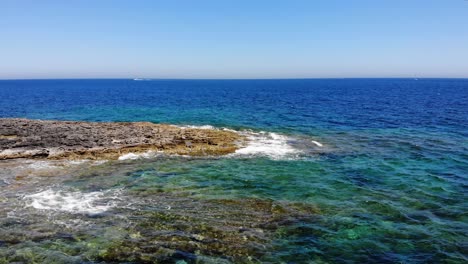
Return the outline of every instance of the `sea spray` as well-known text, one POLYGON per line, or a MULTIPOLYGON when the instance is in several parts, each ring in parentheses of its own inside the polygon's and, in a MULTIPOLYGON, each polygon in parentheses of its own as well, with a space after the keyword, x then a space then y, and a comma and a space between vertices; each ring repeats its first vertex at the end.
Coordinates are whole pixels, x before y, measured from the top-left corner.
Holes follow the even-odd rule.
POLYGON ((37 193, 23 196, 27 206, 40 210, 46 210, 59 211, 71 213, 94 214, 102 213, 114 207, 119 199, 118 197, 122 190, 111 190, 92 192, 87 193, 78 191, 56 190, 52 189, 48 189, 37 193))
POLYGON ((248 144, 244 147, 237 150, 233 155, 239 156, 263 156, 268 157, 275 160, 296 158, 301 152, 300 150, 293 147, 289 142, 291 138, 287 136, 275 133, 263 132, 265 131, 257 132, 245 131, 240 133, 246 136, 249 140, 248 144))

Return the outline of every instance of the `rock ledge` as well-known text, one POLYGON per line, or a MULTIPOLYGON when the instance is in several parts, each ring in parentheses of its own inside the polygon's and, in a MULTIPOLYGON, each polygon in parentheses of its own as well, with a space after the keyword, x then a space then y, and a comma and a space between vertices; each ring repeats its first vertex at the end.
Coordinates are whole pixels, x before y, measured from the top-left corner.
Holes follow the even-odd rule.
POLYGON ((161 151, 170 154, 175 154, 196 156, 213 155, 222 155, 235 152, 245 141, 245 137, 231 131, 218 130, 212 129, 184 128, 171 125, 161 124, 155 124, 147 122, 97 122, 53 121, 36 120, 12 118, 0 118, 0 159, 31 158, 41 158, 58 159, 62 158, 75 159, 116 159, 120 156, 127 153, 142 153, 150 150, 161 151))

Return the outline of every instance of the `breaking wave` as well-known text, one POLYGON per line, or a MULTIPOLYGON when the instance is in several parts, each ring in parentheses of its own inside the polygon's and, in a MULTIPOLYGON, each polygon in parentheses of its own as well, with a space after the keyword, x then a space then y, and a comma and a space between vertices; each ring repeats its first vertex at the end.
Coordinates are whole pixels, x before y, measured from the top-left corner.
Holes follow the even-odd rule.
POLYGON ((303 152, 291 144, 293 138, 275 133, 267 132, 261 131, 263 132, 239 132, 243 135, 247 137, 248 141, 247 145, 237 150, 233 155, 236 156, 263 156, 268 157, 275 160, 286 159, 293 159, 297 158, 303 152))
POLYGON ((126 160, 134 160, 144 158, 153 158, 159 155, 161 155, 162 152, 152 151, 146 151, 148 152, 138 153, 129 153, 121 155, 121 156, 117 159, 121 161, 126 160))
POLYGON ((121 190, 113 190, 93 192, 86 193, 78 191, 70 191, 49 189, 37 193, 23 196, 27 207, 32 207, 39 210, 46 210, 59 211, 71 213, 88 214, 97 214, 102 213, 116 206, 117 202, 120 200, 119 197, 121 190))
POLYGON ((212 130, 213 129, 218 129, 213 126, 209 125, 199 125, 201 126, 193 125, 185 125, 181 126, 176 126, 182 129, 208 129, 212 130))
MULTIPOLYGON (((209 125, 184 125, 176 127, 184 129, 194 128, 197 129, 208 129, 229 131, 237 133, 244 136, 248 139, 247 143, 239 148, 235 153, 228 155, 228 157, 256 157, 261 156, 276 160, 285 160, 298 159, 302 154, 306 154, 310 152, 324 151, 326 149, 323 144, 315 140, 294 137, 266 131, 255 132, 250 130, 242 130, 240 131, 227 128, 219 128, 209 125)), ((142 153, 128 153, 120 156, 117 160, 130 160, 154 158, 161 155, 168 155, 158 151, 149 151, 142 153)), ((171 154, 170 156, 180 156, 185 157, 184 155, 171 154)))

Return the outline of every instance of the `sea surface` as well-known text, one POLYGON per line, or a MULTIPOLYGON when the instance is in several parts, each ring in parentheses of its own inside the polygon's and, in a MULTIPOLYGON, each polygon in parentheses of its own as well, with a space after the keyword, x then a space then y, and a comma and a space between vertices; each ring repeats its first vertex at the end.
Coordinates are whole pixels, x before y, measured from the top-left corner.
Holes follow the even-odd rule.
POLYGON ((307 79, 285 80, 110 80, 0 80, 0 117, 17 117, 39 119, 97 121, 142 121, 238 131, 250 138, 250 143, 235 153, 222 157, 202 157, 168 156, 157 152, 140 155, 126 155, 115 161, 85 161, 12 160, 0 161, 0 263, 16 262, 35 263, 267 263, 468 263, 468 79, 307 79))

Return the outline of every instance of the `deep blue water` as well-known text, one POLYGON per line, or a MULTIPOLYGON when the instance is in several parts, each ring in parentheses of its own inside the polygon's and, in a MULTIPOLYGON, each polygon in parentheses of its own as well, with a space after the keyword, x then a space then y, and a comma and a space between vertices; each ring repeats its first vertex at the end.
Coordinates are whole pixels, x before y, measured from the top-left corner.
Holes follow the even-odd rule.
MULTIPOLYGON (((168 193, 175 192, 199 199, 261 199, 298 202, 317 207, 319 211, 313 221, 295 222, 276 231, 272 249, 256 260, 263 262, 291 262, 304 263, 309 260, 326 263, 437 263, 462 263, 468 260, 468 79, 299 79, 295 80, 157 80, 145 81, 123 80, 10 80, 0 81, 0 117, 21 117, 39 119, 101 121, 145 121, 186 125, 209 125, 244 131, 275 133, 288 138, 288 146, 298 150, 298 156, 273 157, 266 155, 254 155, 242 158, 198 159, 184 161, 182 165, 172 158, 145 161, 133 170, 155 176, 138 184, 147 188, 158 188, 168 193), (171 177, 155 177, 156 172, 147 168, 149 163, 171 177), (313 140, 321 142, 327 150, 321 152, 309 144, 313 140)), ((119 181, 97 185, 106 188, 120 184, 124 188, 136 188, 134 182, 128 183, 128 177, 117 172, 113 176, 119 181)), ((87 192, 89 185, 69 180, 68 184, 87 192)), ((20 244, 15 247, 23 249, 31 245, 20 244)), ((87 255, 84 249, 76 255, 87 255)))
POLYGON ((190 124, 210 124, 218 126, 241 127, 287 131, 294 133, 308 133, 330 129, 339 130, 390 128, 421 129, 432 131, 462 133, 466 132, 468 115, 467 94, 468 79, 424 79, 416 81, 411 79, 344 79, 300 80, 164 80, 144 81, 122 80, 46 80, 0 81, 0 117, 27 117, 32 118, 107 121, 133 121, 138 120, 190 124))

